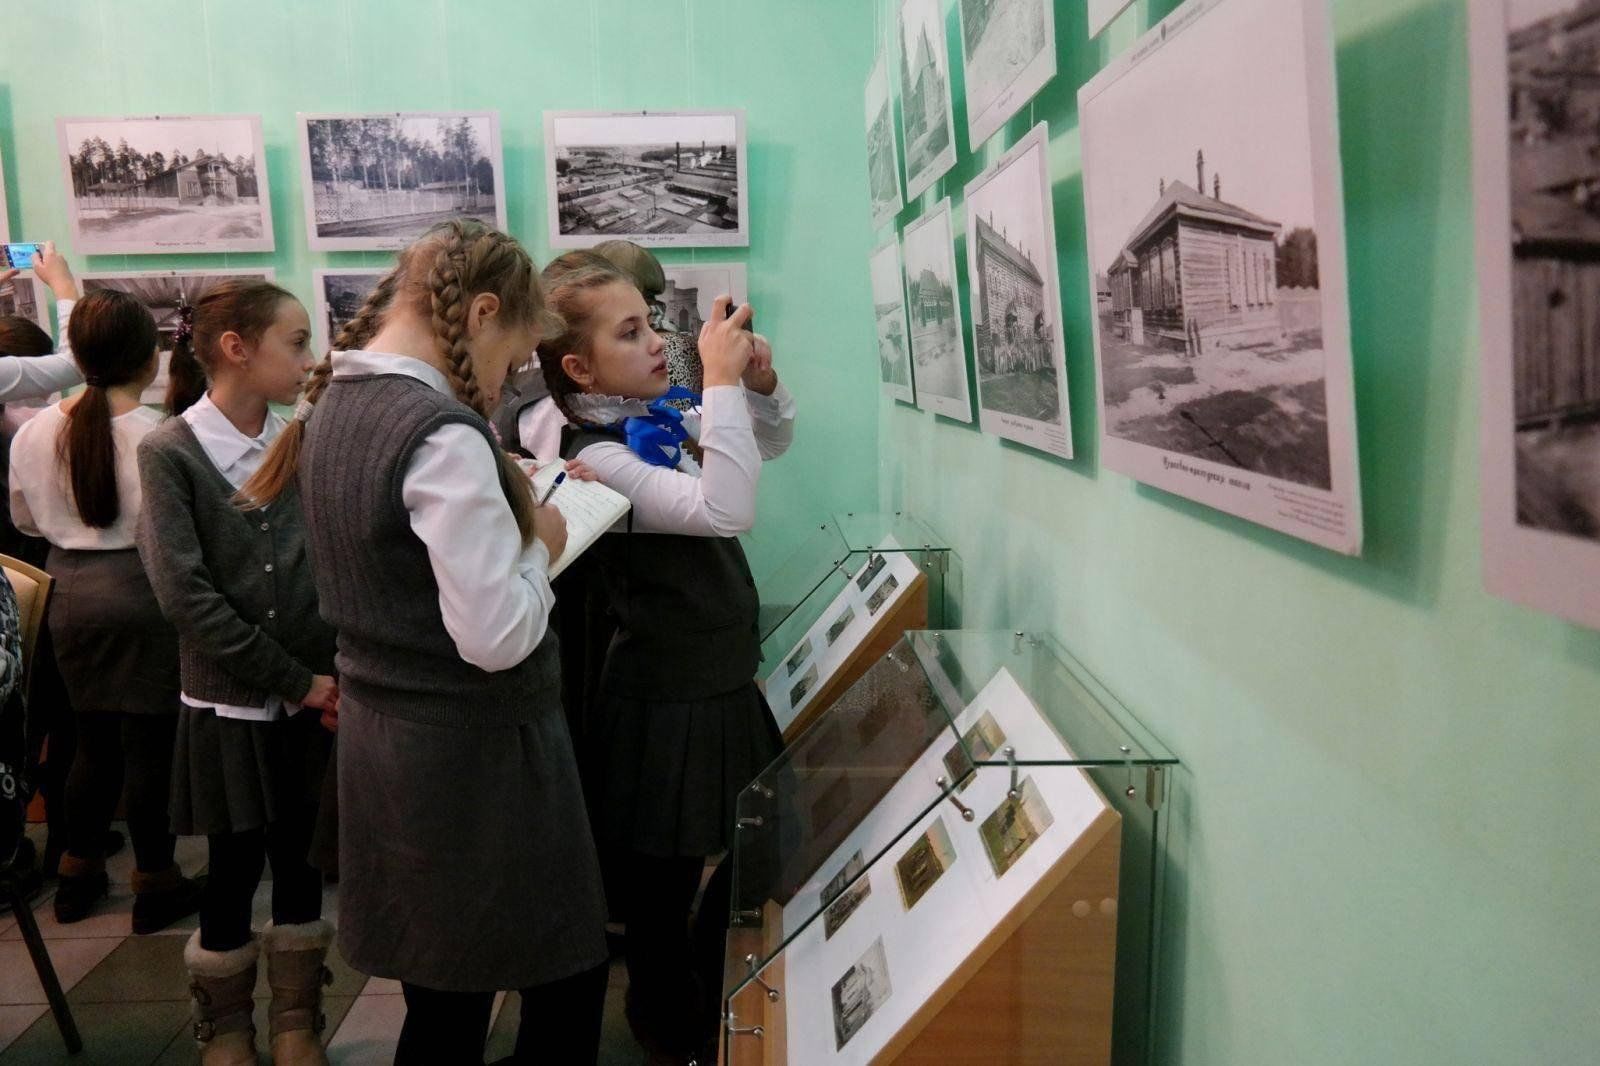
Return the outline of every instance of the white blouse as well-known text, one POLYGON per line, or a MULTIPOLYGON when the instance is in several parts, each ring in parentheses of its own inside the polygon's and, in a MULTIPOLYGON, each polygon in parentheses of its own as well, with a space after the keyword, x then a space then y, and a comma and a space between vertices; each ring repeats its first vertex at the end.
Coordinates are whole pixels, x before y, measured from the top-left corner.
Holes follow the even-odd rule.
MULTIPOLYGON (((426 547, 436 582, 444 625, 463 660, 489 672, 507 670, 523 661, 543 640, 554 599, 548 577, 549 555, 542 541, 535 537, 524 549, 515 519, 500 486, 498 457, 481 432, 469 425, 451 422, 432 431, 415 451, 402 480, 402 497, 413 530, 426 547)), ((370 374, 404 375, 422 382, 449 397, 454 395, 443 373, 427 363, 409 357, 362 351, 333 352, 332 371, 334 378, 370 374)))
POLYGON ((11 445, 9 476, 10 507, 13 522, 23 534, 45 537, 52 545, 65 549, 116 550, 133 548, 142 496, 136 456, 138 442, 159 424, 160 414, 142 406, 111 419, 115 451, 115 473, 120 505, 118 518, 108 529, 92 528, 81 521, 71 489, 67 466, 57 459, 57 439, 68 423, 60 402, 39 412, 19 429, 11 445))
POLYGON ((40 356, 0 356, 0 403, 46 397, 56 392, 82 383, 83 376, 68 347, 68 323, 75 300, 62 300, 57 303, 60 340, 57 353, 40 356))
POLYGON ((685 451, 676 469, 650 465, 620 442, 606 441, 589 445, 577 456, 593 470, 602 483, 629 498, 633 506, 633 530, 730 538, 753 528, 761 463, 786 453, 793 440, 796 402, 781 381, 770 397, 734 385, 706 388, 700 414, 686 414, 683 427, 698 440, 705 459, 701 465, 685 451))
MULTIPOLYGON (((209 460, 236 490, 242 487, 261 465, 267 450, 287 423, 282 417, 268 410, 261 434, 251 438, 239 430, 215 404, 208 392, 179 416, 189 425, 209 460)), ((292 716, 304 708, 273 695, 260 707, 218 704, 193 698, 186 693, 180 693, 181 700, 190 707, 211 708, 218 717, 257 721, 274 721, 282 710, 292 716)))

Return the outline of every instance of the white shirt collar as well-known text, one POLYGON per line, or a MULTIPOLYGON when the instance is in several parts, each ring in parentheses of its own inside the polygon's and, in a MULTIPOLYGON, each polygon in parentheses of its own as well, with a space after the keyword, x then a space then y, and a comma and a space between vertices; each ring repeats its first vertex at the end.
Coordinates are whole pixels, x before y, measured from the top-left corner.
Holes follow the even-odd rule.
POLYGON ((221 472, 227 474, 242 460, 255 454, 263 454, 286 424, 284 419, 268 410, 261 434, 251 438, 239 430, 215 404, 208 392, 198 401, 185 410, 181 417, 187 422, 209 457, 221 472))
POLYGON ((420 381, 446 396, 454 397, 454 392, 442 371, 423 361, 407 356, 359 350, 332 352, 332 373, 335 378, 365 375, 402 375, 420 381))

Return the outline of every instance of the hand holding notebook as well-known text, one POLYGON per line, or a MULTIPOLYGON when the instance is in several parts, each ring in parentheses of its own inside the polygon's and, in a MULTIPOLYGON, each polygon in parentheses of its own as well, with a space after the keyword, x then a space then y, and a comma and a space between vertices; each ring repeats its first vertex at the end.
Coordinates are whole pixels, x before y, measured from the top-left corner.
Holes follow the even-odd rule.
POLYGON ((553 579, 629 512, 631 505, 627 498, 596 481, 583 480, 567 474, 562 463, 552 463, 537 471, 531 478, 536 498, 559 510, 567 523, 567 544, 559 558, 552 560, 548 575, 553 579))

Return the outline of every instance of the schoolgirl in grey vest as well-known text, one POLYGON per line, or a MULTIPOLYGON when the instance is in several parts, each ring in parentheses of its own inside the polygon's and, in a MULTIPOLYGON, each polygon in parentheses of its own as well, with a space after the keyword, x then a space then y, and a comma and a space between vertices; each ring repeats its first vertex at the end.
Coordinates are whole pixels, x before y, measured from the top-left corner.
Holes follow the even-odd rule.
POLYGON ((302 499, 322 614, 337 630, 339 682, 339 947, 346 960, 363 973, 401 981, 407 1009, 394 1060, 399 1065, 481 1061, 495 992, 520 989, 522 1008, 516 1061, 592 1063, 597 1055, 607 969, 599 869, 560 699, 557 642, 550 627, 549 559, 565 545, 564 526, 554 509, 535 507, 526 475, 501 451, 486 420, 511 366, 523 362, 549 326, 536 269, 515 239, 464 219, 434 228, 404 252, 315 371, 294 420, 243 495, 261 502, 296 486, 302 499))
POLYGON ((563 454, 633 503, 631 515, 592 549, 617 626, 584 742, 585 784, 605 867, 612 910, 627 925, 628 1020, 641 1043, 669 1060, 704 1054, 714 1037, 730 871, 725 864, 709 882, 692 938, 688 916, 706 864, 730 845, 737 795, 781 750, 781 735, 754 678, 760 657, 755 583, 737 537, 752 527, 761 464, 782 454, 792 441, 795 403, 773 372, 766 340, 741 329, 751 313, 747 306, 728 317, 729 299, 721 298, 699 339, 706 384, 699 418, 668 409, 668 371, 661 337, 649 328, 647 305, 630 277, 592 253, 570 253, 552 263, 545 274, 553 305, 567 323, 567 332, 540 345, 547 383, 568 419, 563 454), (700 462, 690 454, 697 436, 700 462))

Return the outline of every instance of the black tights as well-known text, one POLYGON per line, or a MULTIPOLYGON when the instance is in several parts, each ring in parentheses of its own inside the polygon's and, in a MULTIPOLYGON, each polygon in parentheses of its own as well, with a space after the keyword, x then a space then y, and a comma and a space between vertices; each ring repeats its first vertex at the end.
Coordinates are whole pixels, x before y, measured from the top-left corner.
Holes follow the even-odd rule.
POLYGON ((321 875, 307 860, 314 824, 314 814, 306 812, 297 817, 245 832, 208 836, 209 852, 208 877, 200 910, 201 947, 223 953, 246 945, 251 937, 252 901, 269 858, 272 870, 271 897, 272 920, 275 925, 301 924, 319 919, 322 911, 321 875))
POLYGON ((158 874, 173 865, 175 838, 169 831, 168 803, 177 714, 131 714, 115 712, 79 712, 77 746, 66 784, 67 850, 72 856, 93 862, 103 859, 104 843, 120 797, 125 799, 128 827, 138 871, 158 874))
MULTIPOLYGON (((521 990, 521 1012, 513 1063, 591 1065, 598 1057, 608 966, 604 963, 577 975, 521 990)), ((407 1012, 399 1037, 394 1060, 395 1066, 435 1066, 442 1063, 481 1064, 494 997, 494 992, 469 993, 437 991, 410 984, 402 985, 407 1012)))
POLYGON ((622 892, 622 919, 626 926, 626 962, 629 976, 628 1013, 630 1024, 641 1042, 678 1054, 693 1054, 714 1036, 719 1010, 731 884, 731 867, 725 860, 710 878, 691 930, 690 913, 707 862, 704 857, 657 857, 634 853, 622 892))

